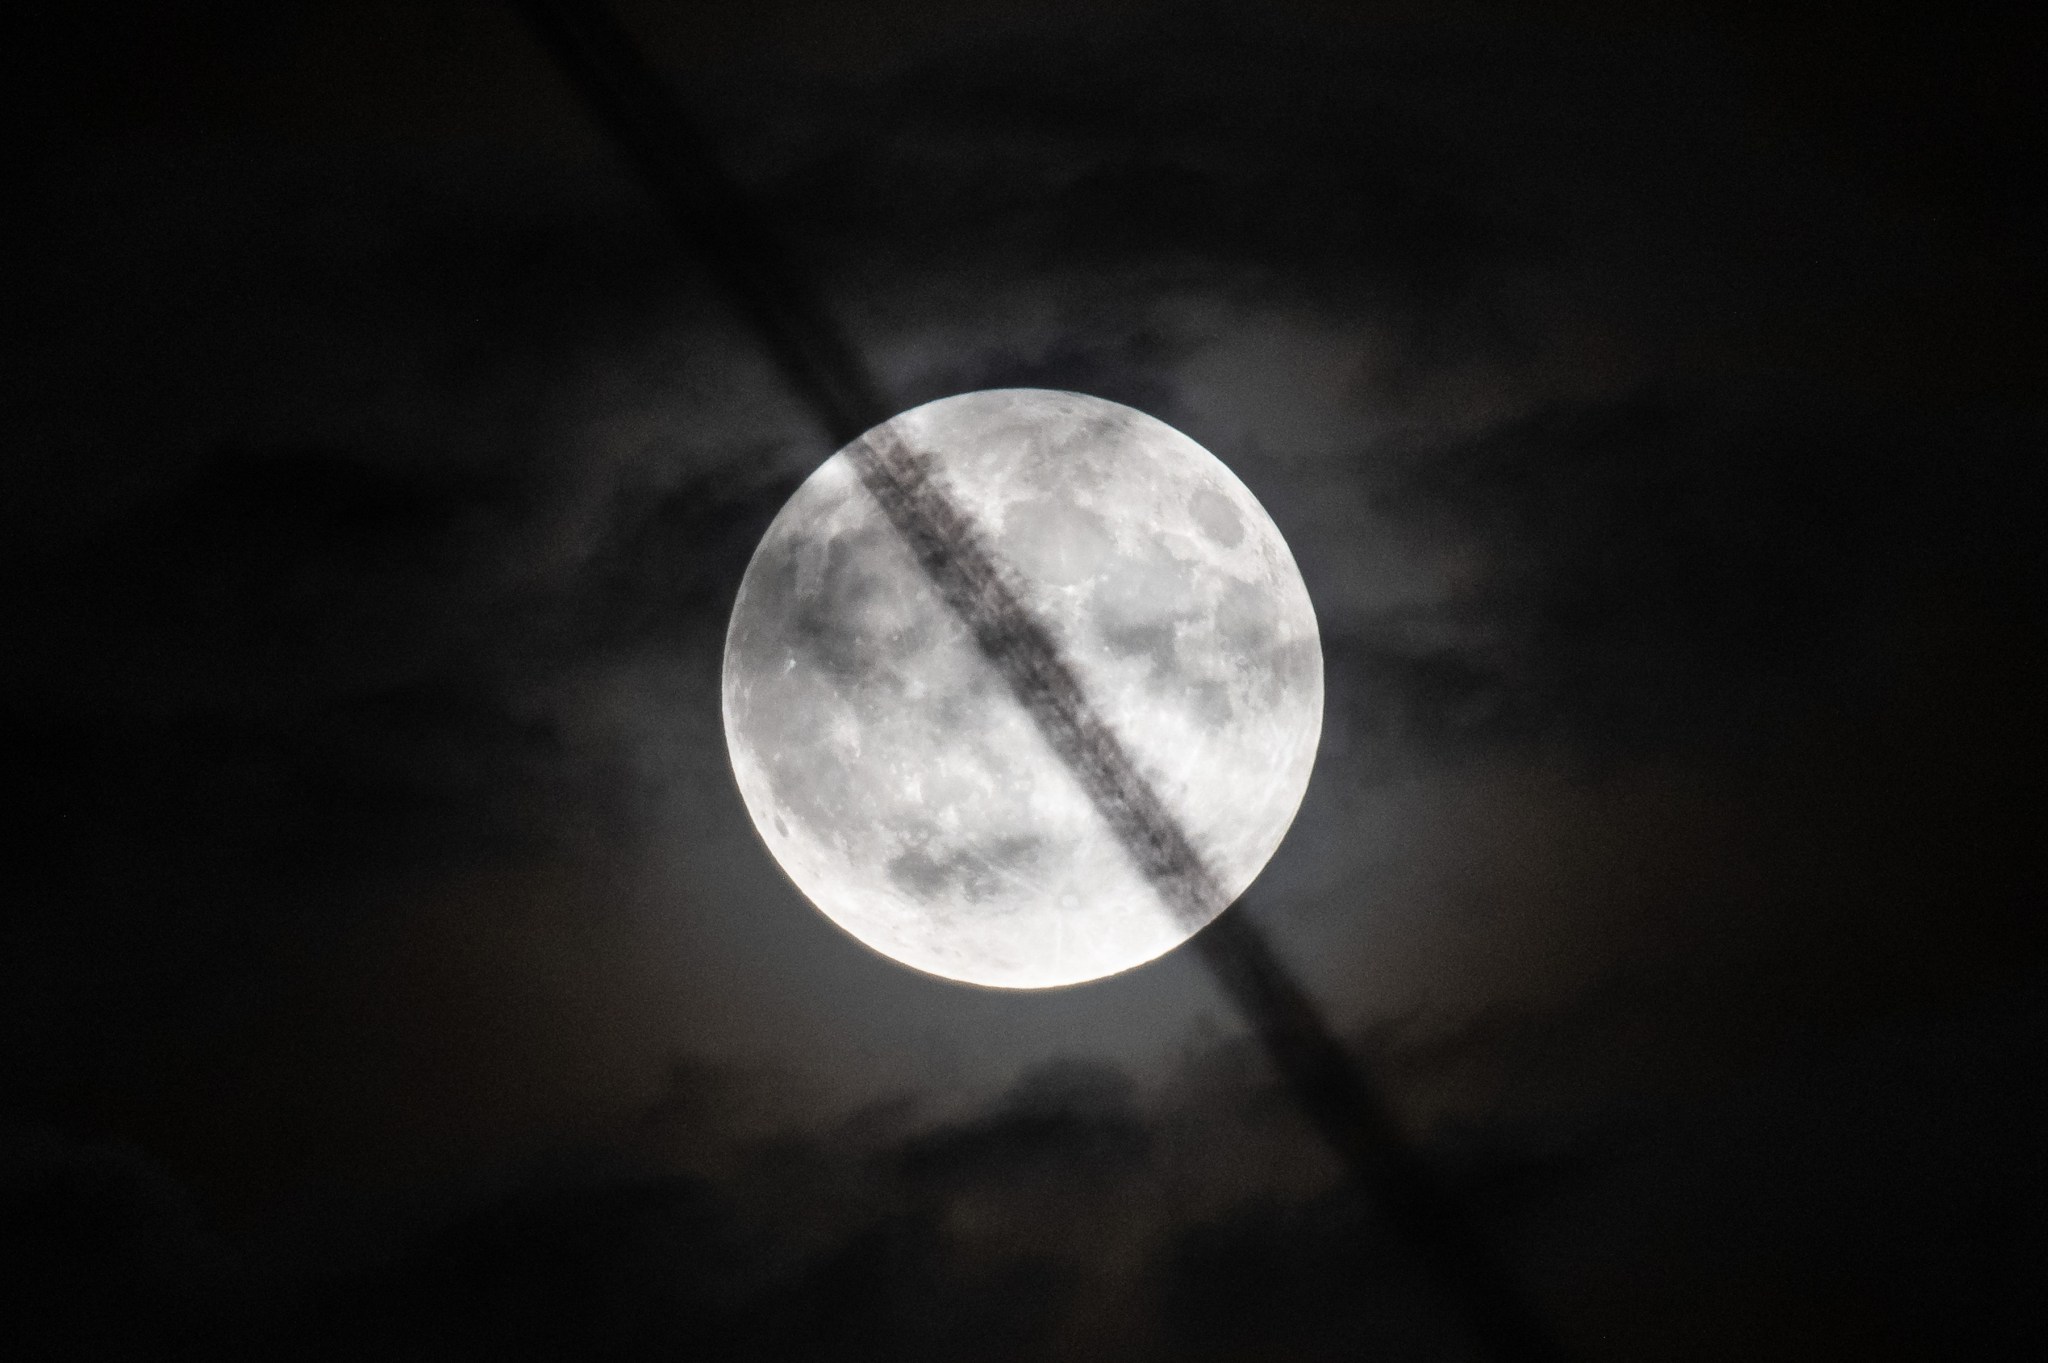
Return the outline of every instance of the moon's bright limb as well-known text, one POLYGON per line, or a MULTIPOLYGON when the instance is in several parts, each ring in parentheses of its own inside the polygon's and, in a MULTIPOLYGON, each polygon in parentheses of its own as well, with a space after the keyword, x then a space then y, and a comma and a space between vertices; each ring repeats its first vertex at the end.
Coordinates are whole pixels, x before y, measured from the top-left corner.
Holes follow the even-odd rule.
POLYGON ((791 880, 835 923, 875 950, 920 970, 975 984, 1026 989, 1077 983, 1129 969, 1171 949, 1235 898, 1264 866, 1291 823, 1307 784, 1322 723, 1322 663, 1315 619, 1303 580, 1278 530, 1248 490, 1213 456, 1165 423, 1122 405, 1074 393, 1024 389, 976 392, 928 403, 886 423, 976 524, 1081 681, 1095 710, 1122 740, 1221 882, 1217 901, 1193 922, 1172 915, 914 559, 841 450, 802 485, 769 527, 745 574, 728 631, 723 678, 723 717, 737 783, 758 831, 791 880))

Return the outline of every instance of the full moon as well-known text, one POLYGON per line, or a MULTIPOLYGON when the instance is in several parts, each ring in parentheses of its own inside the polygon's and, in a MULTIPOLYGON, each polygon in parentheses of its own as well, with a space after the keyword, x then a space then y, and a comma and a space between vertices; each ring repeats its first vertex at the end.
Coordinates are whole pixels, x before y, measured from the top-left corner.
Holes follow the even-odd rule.
POLYGON ((1193 919, 1171 912, 862 483, 849 446, 821 465, 780 510, 751 559, 734 605, 723 662, 723 719, 737 785, 760 836, 796 887, 839 928, 894 961, 952 980, 1017 990, 1075 984, 1123 971, 1168 952, 1228 905, 1261 871, 1293 821, 1308 781, 1321 728, 1323 677, 1317 626, 1304 581, 1276 525, 1224 464, 1171 426, 1129 407, 1076 393, 1013 388, 931 401, 883 425, 975 526, 1082 685, 1088 703, 1116 735, 1216 876, 1216 901, 1193 919))

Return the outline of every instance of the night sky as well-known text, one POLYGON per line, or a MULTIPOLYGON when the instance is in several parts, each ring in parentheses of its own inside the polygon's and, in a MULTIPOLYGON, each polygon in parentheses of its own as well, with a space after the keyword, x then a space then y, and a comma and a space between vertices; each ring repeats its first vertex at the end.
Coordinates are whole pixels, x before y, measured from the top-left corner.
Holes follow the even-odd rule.
MULTIPOLYGON (((0 895, 0 1271, 0 1352, 11 1358, 1477 1359, 1459 1321, 1309 1128, 1193 952, 1074 989, 1015 994, 943 983, 869 953, 802 901, 754 835, 727 767, 717 688, 727 612, 760 532, 833 443, 509 7, 305 3, 67 4, 15 21, 9 251, 1 714, 17 812, 0 895)), ((1073 388, 1150 411, 1211 449, 1257 494, 1294 548, 1321 621, 1329 693, 1319 762, 1299 820, 1246 904, 1574 1359, 1982 1359, 2048 1329, 2048 1131, 2030 1108, 2048 1064, 2048 993, 2026 845, 2039 840, 2040 449, 2039 50, 1998 15, 1947 5, 1881 19, 1866 5, 952 3, 647 3, 617 8, 901 407, 985 386, 1073 388)))

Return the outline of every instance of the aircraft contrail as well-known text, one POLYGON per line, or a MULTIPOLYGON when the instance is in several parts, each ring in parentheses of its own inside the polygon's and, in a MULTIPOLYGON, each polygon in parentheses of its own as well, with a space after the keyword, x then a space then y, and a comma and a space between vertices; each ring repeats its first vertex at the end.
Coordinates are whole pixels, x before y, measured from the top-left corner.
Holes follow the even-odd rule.
MULTIPOLYGON (((671 89, 612 16, 595 0, 512 0, 641 174, 681 235, 694 247, 839 448, 849 446, 896 414, 875 379, 778 241, 687 119, 671 89)), ((1300 1107, 1448 1298, 1457 1305, 1474 1340, 1504 1361, 1547 1363, 1561 1354, 1466 1211, 1403 1140, 1393 1116, 1246 914, 1225 911, 1192 937, 1193 944, 1261 1041, 1300 1107)), ((1014 591, 968 517, 922 472, 915 452, 877 431, 852 452, 861 478, 949 607, 955 611, 1171 913, 1196 923, 1222 898, 1220 883, 1109 726, 1098 717, 1047 629, 1014 591)))

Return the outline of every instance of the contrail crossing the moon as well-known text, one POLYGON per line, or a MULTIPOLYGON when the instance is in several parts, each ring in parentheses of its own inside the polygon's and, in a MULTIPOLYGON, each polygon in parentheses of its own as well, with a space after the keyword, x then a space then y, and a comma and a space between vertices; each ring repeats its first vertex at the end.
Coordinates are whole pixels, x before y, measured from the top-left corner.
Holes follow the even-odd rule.
MULTIPOLYGON (((540 39, 647 182, 658 201, 758 333, 767 349, 841 448, 896 414, 858 355, 802 280, 803 276, 686 119, 668 86, 609 13, 593 0, 514 0, 540 39)), ((1562 1356, 1461 1202, 1449 1195, 1401 1137, 1398 1125, 1316 1009, 1245 914, 1224 912, 1191 940, 1246 1017, 1303 1110, 1462 1317, 1475 1342, 1502 1360, 1554 1361, 1562 1356)), ((962 513, 917 471, 914 453, 884 440, 865 446, 861 477, 930 576, 1161 896, 1170 912, 1185 913, 1216 880, 1111 731, 1096 717, 1048 633, 1024 607, 962 513)))
POLYGON ((1191 927, 1204 923, 1224 893, 1218 878, 1182 830, 1115 732, 1098 717, 1044 624, 1034 616, 972 523, 927 476, 925 463, 884 426, 870 432, 851 449, 862 480, 947 604, 970 629, 980 650, 992 662, 1063 764, 1072 772, 1113 833, 1178 921, 1191 927))

